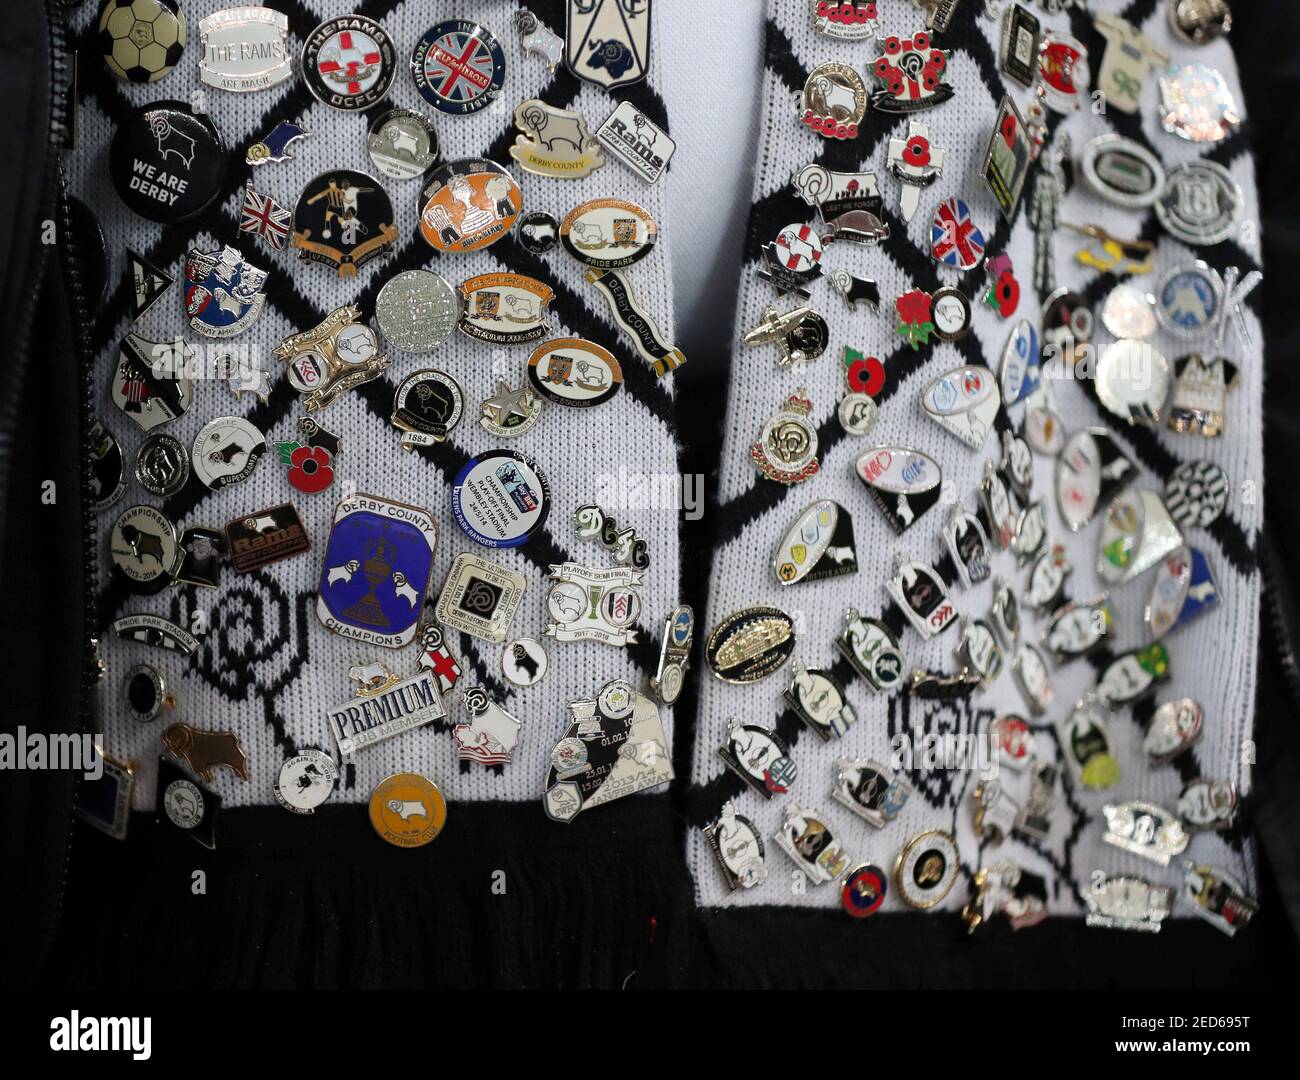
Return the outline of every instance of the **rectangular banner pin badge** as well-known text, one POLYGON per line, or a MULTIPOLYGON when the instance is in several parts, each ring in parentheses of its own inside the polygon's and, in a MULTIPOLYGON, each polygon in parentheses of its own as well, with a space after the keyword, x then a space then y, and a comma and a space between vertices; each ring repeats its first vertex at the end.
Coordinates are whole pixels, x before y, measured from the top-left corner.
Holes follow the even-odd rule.
POLYGON ((317 602, 317 616, 327 629, 344 637, 387 648, 402 648, 415 639, 431 575, 438 530, 428 511, 363 493, 342 500, 337 506, 321 572, 317 602))
POLYGON ((629 101, 622 101, 602 123, 596 133, 596 138, 614 158, 620 161, 648 183, 654 184, 666 169, 676 147, 675 141, 645 114, 629 101))
POLYGON ((327 711, 327 722, 341 756, 345 757, 390 738, 445 717, 446 711, 433 673, 427 669, 407 678, 398 678, 380 662, 362 667, 355 667, 348 673, 357 685, 354 698, 327 711))
POLYGON ((640 613, 640 587, 644 574, 627 566, 593 570, 574 563, 550 564, 548 577, 554 582, 546 600, 547 615, 555 621, 547 623, 545 634, 559 641, 597 641, 617 647, 638 642, 637 632, 633 626, 640 613))
POLYGON ((613 316, 636 350, 652 368, 658 379, 686 362, 686 357, 676 346, 666 342, 660 328, 639 303, 625 277, 616 269, 603 270, 592 268, 585 272, 585 280, 596 287, 606 298, 613 316))

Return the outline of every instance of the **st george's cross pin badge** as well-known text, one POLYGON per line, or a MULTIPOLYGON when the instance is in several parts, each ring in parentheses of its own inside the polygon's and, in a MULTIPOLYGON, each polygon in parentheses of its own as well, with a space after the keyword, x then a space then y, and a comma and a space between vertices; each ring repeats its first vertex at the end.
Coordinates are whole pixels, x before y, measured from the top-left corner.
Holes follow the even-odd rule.
POLYGON ((324 627, 341 636, 387 648, 401 648, 415 639, 430 580, 438 530, 428 511, 372 495, 358 494, 341 501, 336 509, 318 586, 317 614, 324 627))

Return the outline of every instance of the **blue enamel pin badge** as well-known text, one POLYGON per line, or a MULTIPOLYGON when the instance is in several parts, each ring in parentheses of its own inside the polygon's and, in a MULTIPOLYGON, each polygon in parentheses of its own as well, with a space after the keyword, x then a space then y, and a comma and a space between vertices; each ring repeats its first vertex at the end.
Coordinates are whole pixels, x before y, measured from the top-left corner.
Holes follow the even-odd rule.
POLYGON ((414 640, 430 580, 438 528, 427 511, 371 495, 358 494, 338 503, 323 563, 318 590, 317 615, 326 628, 345 637, 388 648, 401 648, 414 640))

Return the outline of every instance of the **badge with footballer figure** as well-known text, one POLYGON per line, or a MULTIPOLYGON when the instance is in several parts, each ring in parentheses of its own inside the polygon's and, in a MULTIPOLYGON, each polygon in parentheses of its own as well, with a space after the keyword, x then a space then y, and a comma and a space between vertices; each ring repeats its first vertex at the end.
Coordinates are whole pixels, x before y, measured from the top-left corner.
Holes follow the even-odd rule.
POLYGON ((818 811, 802 809, 797 803, 790 802, 783 810, 784 819, 774 837, 775 842, 795 863, 814 885, 837 879, 848 868, 849 856, 843 845, 835 836, 818 811))
POLYGON ((346 111, 365 111, 385 98, 396 74, 397 66, 394 44, 381 24, 362 15, 349 14, 321 23, 305 40, 300 65, 303 79, 314 96, 329 107, 346 111))
POLYGON ((876 503, 898 533, 904 532, 921 516, 938 502, 941 492, 941 470, 931 457, 917 450, 895 447, 879 447, 869 450, 857 459, 855 470, 876 503))
POLYGON ((834 735, 842 737, 856 721, 857 716, 842 687, 829 671, 805 668, 796 661, 791 666, 792 672, 791 681, 783 696, 786 702, 795 713, 824 743, 834 735))
POLYGON ((365 174, 350 170, 337 170, 317 177, 306 186, 294 210, 291 243, 301 257, 334 268, 340 278, 355 277, 358 270, 369 262, 392 254, 398 235, 392 203, 378 182, 365 174))
POLYGON ((414 641, 431 575, 438 530, 428 511, 371 495, 359 494, 340 501, 336 509, 318 586, 317 614, 324 627, 342 636, 386 648, 400 648, 414 641))
POLYGON ((856 670, 875 690, 889 690, 900 684, 903 677, 905 662, 895 633, 881 620, 861 615, 856 609, 849 608, 845 616, 846 626, 841 636, 835 639, 836 647, 853 665, 856 670))
POLYGON ((763 882, 767 875, 764 844, 753 823, 746 817, 737 813, 732 800, 728 799, 723 805, 717 820, 703 828, 704 835, 730 888, 751 888, 763 882))
POLYGON ((154 342, 131 332, 121 340, 111 391, 114 404, 146 433, 186 413, 193 402, 193 382, 188 373, 194 350, 179 336, 174 342, 154 342))
POLYGON ((873 760, 854 760, 839 757, 835 764, 835 778, 831 793, 834 799, 877 829, 898 817, 913 791, 910 784, 889 767, 873 760))
POLYGON ((510 232, 521 210, 522 196, 518 185, 508 171, 494 162, 484 159, 464 159, 450 162, 435 169, 421 195, 420 231, 425 240, 436 250, 449 253, 460 253, 478 250, 494 244, 510 232))
POLYGON ((902 610, 922 638, 928 639, 945 631, 957 620, 958 614, 955 606, 948 596, 943 580, 933 568, 900 555, 895 557, 892 573, 886 584, 886 590, 902 610))
POLYGON ((782 538, 772 560, 773 575, 781 585, 790 585, 804 581, 814 581, 856 573, 858 565, 854 548, 851 518, 843 508, 831 500, 819 500, 804 509, 782 538))
POLYGON ((488 106, 500 91, 505 76, 506 62, 503 48, 492 32, 480 24, 464 19, 454 19, 439 23, 426 30, 416 45, 411 58, 411 69, 416 88, 426 102, 445 113, 461 116, 476 112, 488 106))
POLYGON ((651 40, 651 0, 566 0, 565 64, 575 77, 609 90, 641 81, 647 75, 651 40))

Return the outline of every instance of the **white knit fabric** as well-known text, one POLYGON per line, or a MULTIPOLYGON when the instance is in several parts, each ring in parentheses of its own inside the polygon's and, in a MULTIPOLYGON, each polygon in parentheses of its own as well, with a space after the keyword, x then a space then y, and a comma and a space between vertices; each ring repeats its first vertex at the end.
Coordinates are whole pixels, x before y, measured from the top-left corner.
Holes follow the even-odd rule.
MULTIPOLYGON (((238 403, 223 382, 198 383, 189 414, 165 427, 188 447, 204 422, 218 415, 275 416, 266 433, 269 451, 249 480, 209 495, 177 525, 223 526, 230 519, 289 500, 296 505, 312 541, 312 551, 244 576, 226 566, 220 591, 170 588, 154 597, 132 597, 101 620, 143 610, 189 621, 192 603, 207 606, 211 628, 190 660, 105 634, 99 643, 107 671, 101 705, 107 749, 137 764, 136 808, 152 807, 160 731, 170 718, 145 727, 129 716, 123 698, 123 673, 141 660, 160 668, 182 701, 174 716, 198 728, 236 731, 247 752, 252 777, 247 783, 220 769, 213 784, 228 806, 269 803, 281 763, 299 747, 332 747, 325 711, 351 697, 350 666, 382 659, 404 676, 417 672, 417 649, 369 649, 327 632, 315 615, 315 592, 335 504, 347 490, 365 491, 429 509, 440 529, 430 596, 436 598, 456 554, 469 550, 525 574, 528 585, 510 636, 531 635, 546 643, 551 668, 542 682, 521 691, 501 678, 501 647, 450 632, 449 646, 462 665, 462 686, 482 684, 524 723, 513 761, 499 770, 461 764, 451 734, 426 727, 353 755, 334 801, 365 801, 378 780, 397 771, 417 771, 438 783, 451 804, 467 800, 541 800, 550 748, 565 728, 570 700, 591 695, 607 680, 625 677, 641 688, 652 667, 663 622, 678 600, 677 504, 667 497, 678 480, 671 423, 672 376, 657 382, 610 318, 605 299, 582 279, 585 268, 557 245, 538 275, 570 295, 551 304, 551 337, 590 336, 617 355, 631 383, 609 402, 594 409, 566 409, 547 403, 539 424, 518 440, 498 440, 477 426, 478 406, 501 378, 524 384, 531 345, 496 349, 456 333, 431 355, 392 350, 375 409, 354 392, 314 416, 344 441, 335 485, 321 495, 301 495, 289 486, 273 444, 295 437, 301 404, 261 406, 247 395, 238 403), (548 473, 554 502, 544 531, 522 548, 495 552, 475 545, 456 526, 449 503, 455 468, 441 470, 430 457, 402 452, 388 417, 394 387, 410 372, 428 366, 450 371, 465 390, 467 414, 446 445, 457 460, 503 445, 528 453, 548 473), (612 565, 602 546, 576 537, 572 512, 591 500, 647 539, 651 561, 642 592, 640 662, 631 651, 595 643, 557 643, 543 636, 547 561, 612 565)), ((445 160, 481 156, 510 129, 515 104, 533 96, 580 110, 593 133, 617 102, 586 82, 572 103, 556 102, 553 79, 538 56, 523 54, 511 20, 518 4, 503 2, 309 0, 303 5, 270 3, 309 25, 352 11, 378 18, 396 42, 399 66, 390 94, 394 106, 418 109, 434 121, 445 160), (424 30, 442 20, 475 17, 495 33, 507 56, 504 90, 489 107, 465 117, 440 114, 420 98, 409 74, 409 54, 424 30)), ((114 129, 108 110, 198 94, 198 21, 229 5, 221 0, 185 0, 189 46, 178 68, 152 87, 108 80, 107 100, 91 95, 81 106, 81 144, 69 160, 73 191, 95 210, 108 238, 113 270, 110 322, 92 374, 100 416, 118 437, 130 468, 144 434, 112 405, 109 390, 119 339, 131 330, 125 249, 152 257, 163 229, 125 210, 108 177, 107 151, 114 129)), ((371 116, 336 111, 314 101, 298 120, 312 135, 291 145, 292 159, 253 170, 254 186, 291 208, 309 180, 330 168, 356 168, 379 179, 396 207, 402 267, 427 266, 455 285, 476 274, 510 269, 497 247, 466 255, 438 256, 417 233, 419 182, 384 178, 372 165, 364 144, 371 116)), ((220 235, 199 234, 187 245, 209 250, 230 242, 276 278, 270 288, 289 286, 315 314, 308 323, 292 322, 272 303, 237 344, 253 342, 283 396, 283 365, 270 354, 276 344, 364 294, 363 316, 372 321, 374 291, 398 269, 394 261, 373 261, 349 282, 287 250, 278 253, 237 234, 240 194, 228 198, 220 235)), ((547 210, 559 219, 583 200, 609 196, 638 203, 663 226, 664 183, 649 186, 615 159, 578 181, 533 177, 499 153, 522 187, 524 210, 547 210)), ((202 89, 211 116, 232 154, 232 165, 284 115, 276 107, 296 83, 242 95, 202 89)), ((668 247, 662 245, 626 273, 638 297, 672 340, 668 247)), ((179 284, 134 329, 155 340, 169 339, 186 328, 179 284)), ((100 569, 109 580, 108 532, 121 509, 138 502, 158 504, 133 483, 124 498, 99 517, 100 569)), ((458 687, 446 700, 451 722, 465 720, 458 687)), ((663 56, 652 51, 649 87, 654 88, 663 56)), ((93 20, 95 5, 85 5, 76 25, 93 20)), ((671 709, 659 710, 671 743, 671 709)), ((179 280, 182 259, 163 265, 179 280)))
MULTIPOLYGON (((987 254, 1010 253, 1023 289, 1019 309, 1009 322, 976 301, 971 350, 934 342, 883 408, 877 428, 863 439, 843 436, 834 413, 846 386, 839 353, 847 345, 899 365, 914 361, 894 330, 893 298, 916 285, 884 246, 835 244, 822 261, 879 282, 881 309, 851 311, 826 280, 816 285, 811 302, 831 324, 830 346, 819 360, 791 373, 777 368, 775 347, 735 348, 721 467, 720 515, 730 538, 716 550, 704 635, 730 611, 770 603, 792 614, 799 629, 795 658, 809 668, 831 666, 846 606, 877 616, 888 601, 884 587, 893 553, 935 563, 946 551, 939 533, 947 501, 974 511, 983 462, 1000 454, 993 436, 977 454, 921 413, 919 391, 936 375, 979 357, 996 372, 1015 319, 1038 320, 1039 304, 1032 287, 1033 233, 1021 212, 1004 247, 993 246, 999 214, 978 173, 1003 89, 1024 109, 1028 91, 1009 81, 985 78, 997 63, 1000 25, 964 10, 981 6, 966 0, 956 20, 976 21, 987 42, 982 67, 965 48, 951 52, 945 77, 956 97, 916 117, 929 125, 932 144, 948 151, 942 179, 925 192, 909 226, 897 219, 899 186, 884 169, 888 138, 906 134, 907 119, 869 110, 856 144, 859 168, 877 172, 892 226, 928 259, 930 219, 941 198, 964 198, 990 243, 987 254), (769 559, 798 512, 818 497, 836 499, 852 516, 859 567, 856 576, 782 588, 771 576, 769 559), (932 454, 944 471, 941 504, 898 538, 852 471, 856 457, 874 445, 914 447, 932 454), (823 443, 820 472, 806 483, 782 491, 755 471, 747 451, 763 424, 796 386, 807 386, 823 443)), ((752 820, 767 844, 768 880, 753 889, 730 892, 698 827, 691 830, 687 844, 700 904, 713 909, 785 904, 834 910, 840 904, 836 885, 796 889, 797 868, 773 842, 787 800, 821 812, 854 859, 890 868, 908 838, 928 828, 950 829, 958 839, 963 873, 943 907, 960 907, 973 869, 1006 856, 1048 879, 1050 911, 1077 914, 1093 872, 1127 873, 1178 886, 1182 864, 1165 869, 1103 843, 1102 803, 1141 798, 1173 810, 1183 783, 1179 768, 1148 765, 1129 709, 1113 721, 1122 779, 1109 793, 1080 791, 1068 776, 1056 788, 1057 807, 1049 840, 1041 844, 1013 837, 997 848, 980 843, 970 825, 974 773, 907 773, 916 790, 898 820, 877 831, 829 797, 837 757, 887 759, 891 734, 914 728, 933 733, 982 731, 1000 713, 1030 714, 1011 676, 1009 658, 1001 678, 967 705, 873 693, 860 678, 847 687, 859 721, 844 737, 823 743, 804 730, 790 752, 799 770, 790 794, 767 801, 745 787, 735 798, 736 810, 752 820)), ((1158 689, 1158 701, 1191 695, 1205 707, 1205 732, 1192 753, 1200 776, 1230 779, 1248 793, 1260 589, 1253 565, 1235 569, 1210 532, 1192 526, 1185 539, 1206 551, 1220 586, 1222 607, 1166 638, 1173 678, 1158 689)), ((871 46, 834 41, 814 30, 809 0, 768 0, 769 44, 755 203, 786 187, 794 170, 820 156, 826 144, 798 122, 794 98, 805 74, 821 61, 840 60, 870 73, 871 46)), ((1158 430, 1157 444, 1181 461, 1205 458, 1224 467, 1232 485, 1227 514, 1253 551, 1262 519, 1261 328, 1248 312, 1252 348, 1228 342, 1227 353, 1241 369, 1241 382, 1228 396, 1225 437, 1215 440, 1158 430)), ((717 755, 729 718, 772 727, 783 711, 789 667, 757 684, 737 687, 705 675, 697 725, 691 798, 693 826, 709 821, 727 794, 740 790, 717 755)), ((1119 211, 1077 187, 1061 202, 1062 221, 1099 224, 1120 236, 1160 235, 1155 272, 1137 283, 1150 292, 1162 271, 1200 257, 1219 267, 1242 262, 1238 247, 1191 250, 1152 225, 1149 213, 1119 211)), ((1074 569, 1068 594, 1083 600, 1104 591, 1095 573, 1098 520, 1074 536, 1063 526, 1053 498, 1053 461, 1036 456, 1034 496, 1048 503, 1049 542, 1064 542, 1074 569)), ((1068 433, 1097 423, 1111 430, 1139 465, 1139 484, 1163 492, 1164 476, 1155 474, 1134 445, 1147 438, 1097 410, 1082 387, 1058 381, 1053 384, 1068 433)), ((1206 63, 1222 72, 1242 109, 1232 52, 1225 41, 1197 50, 1171 40, 1163 4, 1138 2, 1127 14, 1176 61, 1206 63)), ((1052 668, 1057 703, 1034 726, 1043 755, 1060 760, 1052 725, 1096 681, 1086 661, 1052 668)), ((1150 590, 1150 574, 1112 591, 1116 654, 1146 642, 1141 612, 1150 590)), ((1141 93, 1141 127, 1168 167, 1215 150, 1165 134, 1156 116, 1157 84, 1153 73, 1141 93)), ((1222 867, 1252 888, 1256 861, 1249 839, 1231 846, 1215 834, 1195 834, 1187 855, 1222 867)), ((909 626, 901 641, 909 669, 955 670, 956 628, 926 643, 909 626)), ((766 304, 788 309, 750 263, 743 270, 736 335, 757 323, 766 304)), ((1223 161, 1245 192, 1245 223, 1258 221, 1253 165, 1244 138, 1223 161)), ((1055 237, 1058 283, 1081 290, 1096 274, 1073 262, 1076 239, 1062 230, 1055 237)), ((1109 129, 1108 119, 1085 109, 1059 123, 1077 153, 1088 139, 1109 129)), ((908 3, 880 3, 884 31, 908 35, 923 27, 923 16, 908 3)), ((952 594, 961 613, 986 618, 992 589, 988 584, 952 594)), ((959 276, 931 262, 939 279, 977 298, 986 283, 982 269, 959 276)), ((1027 577, 1009 552, 996 554, 993 569, 1022 595, 1027 577)), ((1037 643, 1047 623, 1021 606, 1025 637, 1037 643)), ((1028 778, 1003 770, 1002 781, 1019 802, 1026 794, 1028 778)), ((1172 360, 1191 349, 1159 333, 1153 342, 1172 360)), ((1070 31, 1066 18, 1038 11, 1046 26, 1070 31)), ((883 910, 907 910, 892 887, 883 910)), ((1102 1, 1090 8, 1124 12, 1125 5, 1102 1)), ((750 256, 770 236, 750 236, 750 256)), ((1111 340, 1099 326, 1095 342, 1111 340)), ((1011 409, 1019 425, 1024 405, 1011 409)))

